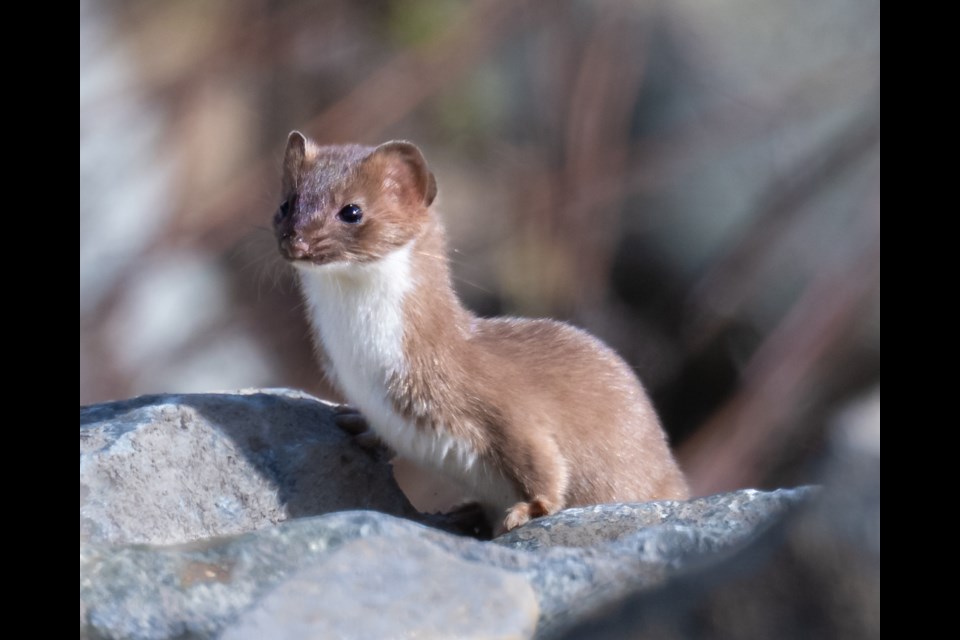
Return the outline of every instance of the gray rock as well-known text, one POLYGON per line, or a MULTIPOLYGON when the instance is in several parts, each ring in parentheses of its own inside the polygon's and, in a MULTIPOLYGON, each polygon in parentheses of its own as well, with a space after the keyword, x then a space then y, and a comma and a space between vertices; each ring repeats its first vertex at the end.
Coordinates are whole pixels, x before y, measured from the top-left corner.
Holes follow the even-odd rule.
POLYGON ((324 562, 293 575, 265 597, 234 626, 223 635, 223 640, 299 640, 303 638, 352 638, 521 639, 532 637, 538 618, 539 610, 533 588, 522 575, 462 559, 421 538, 407 535, 399 538, 377 537, 358 540, 344 544, 324 562))
MULTIPOLYGON (((475 628, 480 637, 498 637, 524 627, 529 608, 518 579, 530 585, 540 606, 537 634, 567 626, 588 612, 621 597, 632 589, 659 584, 679 568, 698 561, 705 552, 725 548, 714 540, 707 541, 692 527, 668 526, 639 529, 617 540, 590 548, 544 547, 534 552, 510 549, 503 546, 455 536, 382 514, 367 511, 338 513, 294 520, 247 534, 172 547, 87 545, 81 555, 81 628, 89 636, 121 638, 211 637, 234 623, 238 634, 269 628, 277 635, 287 619, 297 630, 320 604, 303 597, 281 610, 279 603, 293 592, 316 590, 355 602, 370 602, 370 584, 381 584, 385 599, 409 597, 405 581, 385 580, 384 576, 416 572, 425 584, 438 583, 451 597, 437 607, 448 608, 443 624, 470 618, 473 612, 500 601, 495 592, 508 586, 520 610, 505 629, 499 621, 487 620, 475 628), (463 567, 489 571, 482 580, 463 567), (458 589, 448 584, 452 575, 462 584, 458 589), (253 606, 250 615, 235 623, 240 614, 253 606), (365 545, 343 547, 360 539, 365 545), (430 551, 416 550, 424 544, 430 545, 430 551)), ((355 608, 324 608, 323 628, 345 628, 357 624, 355 608)), ((805 492, 796 492, 793 500, 802 500, 805 492)), ((734 535, 731 545, 738 546, 741 540, 734 535)), ((782 505, 783 495, 770 503, 782 505)), ((397 620, 397 635, 404 631, 397 620)))
POLYGON ((292 518, 349 509, 369 509, 405 516, 414 512, 392 478, 390 466, 359 447, 331 422, 331 407, 302 393, 279 392, 150 396, 80 408, 80 542, 168 544, 252 530, 292 518))
POLYGON ((713 537, 722 540, 721 546, 727 546, 739 539, 744 539, 755 533, 758 527, 813 494, 814 489, 809 487, 768 492, 747 490, 684 501, 668 501, 599 505, 569 509, 549 517, 541 518, 497 538, 496 543, 516 549, 535 550, 545 547, 590 547, 635 535, 640 528, 658 527, 657 532, 672 529, 676 531, 696 530, 698 537, 705 542, 713 537))
POLYGON ((117 547, 86 545, 81 552, 80 575, 81 630, 94 637, 130 638, 209 637, 221 630, 273 586, 302 567, 308 566, 344 541, 370 535, 403 533, 402 529, 392 529, 371 514, 344 513, 324 518, 299 519, 239 536, 218 538, 185 545, 163 547, 132 545, 117 547))
MULTIPOLYGON (((389 569, 354 574, 354 580, 343 581, 339 568, 351 562, 350 553, 339 554, 343 545, 356 541, 374 540, 383 568, 398 560, 397 548, 403 548, 406 540, 449 538, 446 549, 456 549, 458 545, 486 546, 478 541, 450 536, 408 521, 373 512, 340 512, 319 517, 297 519, 238 536, 218 538, 185 545, 163 547, 136 545, 113 547, 87 544, 81 553, 80 577, 81 632, 91 637, 132 638, 213 637, 220 633, 242 613, 290 578, 302 583, 315 567, 322 577, 324 564, 340 576, 336 582, 321 583, 317 588, 361 601, 366 596, 367 582, 389 569)), ((246 625, 266 625, 266 610, 261 608, 261 613, 246 621, 246 625)), ((345 618, 327 621, 333 625, 356 624, 355 611, 345 618)), ((439 577, 445 575, 444 566, 427 564, 422 570, 435 569, 439 577)), ((494 547, 491 556, 519 554, 494 547)), ((391 584, 388 593, 405 589, 403 584, 391 584)), ((514 593, 524 591, 513 582, 509 582, 514 593)), ((490 598, 481 594, 479 602, 487 602, 490 598)))
POLYGON ((158 396, 81 408, 81 550, 80 573, 81 635, 106 638, 399 637, 520 638, 556 634, 640 590, 655 588, 677 574, 736 551, 785 512, 812 496, 808 489, 771 492, 743 491, 684 502, 610 505, 573 509, 537 520, 490 543, 459 537, 390 514, 418 518, 393 482, 388 464, 358 447, 331 422, 330 407, 298 393, 260 392, 248 394, 158 396))
POLYGON ((812 487, 770 492, 744 490, 683 502, 666 501, 641 504, 619 504, 570 509, 550 517, 538 519, 494 541, 511 548, 533 550, 543 563, 531 570, 531 580, 541 599, 542 616, 537 635, 547 636, 632 593, 649 589, 682 572, 738 550, 792 509, 804 504, 817 492, 812 487), (578 516, 585 521, 582 535, 572 530, 578 516), (602 533, 603 527, 609 527, 609 535, 602 533))

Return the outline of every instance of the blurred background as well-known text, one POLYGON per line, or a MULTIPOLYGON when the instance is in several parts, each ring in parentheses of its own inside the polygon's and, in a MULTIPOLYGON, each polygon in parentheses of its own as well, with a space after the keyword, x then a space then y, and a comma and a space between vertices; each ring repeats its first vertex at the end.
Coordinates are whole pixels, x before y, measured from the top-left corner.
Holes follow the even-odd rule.
POLYGON ((150 393, 289 386, 332 398, 316 368, 292 273, 278 257, 269 222, 279 202, 279 166, 286 134, 297 127, 323 143, 411 139, 423 149, 439 184, 438 206, 447 222, 457 287, 466 304, 480 314, 551 316, 585 327, 612 345, 634 366, 651 393, 696 493, 806 482, 835 416, 858 397, 880 397, 880 5, 878 0, 721 0, 523 2, 515 0, 206 0, 80 0, 80 404, 150 393))

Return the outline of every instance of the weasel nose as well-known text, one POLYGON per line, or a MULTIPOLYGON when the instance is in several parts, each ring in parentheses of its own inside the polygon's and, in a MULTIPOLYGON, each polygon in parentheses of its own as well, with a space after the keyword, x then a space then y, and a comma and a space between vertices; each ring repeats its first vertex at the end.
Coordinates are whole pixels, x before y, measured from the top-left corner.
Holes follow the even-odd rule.
POLYGON ((308 244, 303 238, 298 235, 288 235, 280 238, 280 244, 281 252, 289 259, 305 259, 308 255, 308 244))

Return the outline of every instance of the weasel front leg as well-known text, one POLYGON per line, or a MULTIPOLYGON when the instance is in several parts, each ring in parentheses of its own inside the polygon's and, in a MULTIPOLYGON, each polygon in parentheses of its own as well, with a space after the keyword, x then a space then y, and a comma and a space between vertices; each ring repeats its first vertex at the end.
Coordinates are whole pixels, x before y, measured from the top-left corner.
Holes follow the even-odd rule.
POLYGON ((565 501, 564 495, 567 487, 568 475, 565 463, 555 442, 551 439, 546 442, 538 442, 535 446, 529 445, 519 452, 521 459, 514 462, 514 469, 518 471, 516 479, 525 500, 517 503, 508 509, 503 521, 496 529, 495 535, 499 535, 527 523, 532 519, 555 513, 564 507, 565 501))

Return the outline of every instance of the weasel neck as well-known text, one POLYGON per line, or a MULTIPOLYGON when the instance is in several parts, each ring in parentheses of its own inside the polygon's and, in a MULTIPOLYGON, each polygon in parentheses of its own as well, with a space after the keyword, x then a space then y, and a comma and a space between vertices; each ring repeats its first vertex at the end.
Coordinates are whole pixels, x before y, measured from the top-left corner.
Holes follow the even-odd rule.
POLYGON ((452 288, 442 231, 437 223, 409 244, 377 261, 363 264, 346 263, 303 268, 299 270, 301 284, 315 338, 327 356, 333 376, 350 402, 367 411, 371 410, 369 394, 383 398, 391 382, 416 374, 416 362, 442 362, 469 334, 473 317, 461 305, 452 288))

